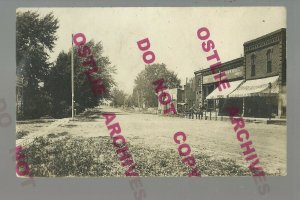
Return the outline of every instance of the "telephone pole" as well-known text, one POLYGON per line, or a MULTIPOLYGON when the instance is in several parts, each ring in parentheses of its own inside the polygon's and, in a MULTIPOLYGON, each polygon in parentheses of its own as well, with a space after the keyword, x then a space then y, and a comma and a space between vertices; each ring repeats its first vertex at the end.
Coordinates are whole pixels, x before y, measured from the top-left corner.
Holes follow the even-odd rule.
POLYGON ((73 33, 72 35, 72 41, 71 56, 71 82, 72 98, 72 119, 74 119, 74 70, 73 55, 73 33))

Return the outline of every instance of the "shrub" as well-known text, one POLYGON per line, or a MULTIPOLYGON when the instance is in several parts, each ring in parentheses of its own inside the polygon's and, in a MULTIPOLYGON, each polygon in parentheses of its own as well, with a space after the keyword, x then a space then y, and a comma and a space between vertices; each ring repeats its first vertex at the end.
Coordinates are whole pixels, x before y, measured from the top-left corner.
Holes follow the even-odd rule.
POLYGON ((62 133, 57 133, 58 136, 65 136, 69 134, 68 132, 60 132, 62 133))
POLYGON ((17 139, 21 139, 29 134, 29 131, 21 131, 17 132, 17 139))
POLYGON ((51 133, 52 134, 48 134, 47 137, 50 138, 54 138, 59 137, 55 134, 51 133))

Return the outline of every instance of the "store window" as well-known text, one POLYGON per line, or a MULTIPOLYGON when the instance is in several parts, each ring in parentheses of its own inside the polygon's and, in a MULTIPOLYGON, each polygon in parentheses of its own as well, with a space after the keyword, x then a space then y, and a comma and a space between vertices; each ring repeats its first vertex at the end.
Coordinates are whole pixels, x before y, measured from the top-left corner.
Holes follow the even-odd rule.
POLYGON ((251 58, 251 76, 255 76, 255 55, 252 55, 251 58))
POLYGON ((271 50, 268 50, 267 53, 267 73, 271 73, 272 71, 272 54, 271 50))

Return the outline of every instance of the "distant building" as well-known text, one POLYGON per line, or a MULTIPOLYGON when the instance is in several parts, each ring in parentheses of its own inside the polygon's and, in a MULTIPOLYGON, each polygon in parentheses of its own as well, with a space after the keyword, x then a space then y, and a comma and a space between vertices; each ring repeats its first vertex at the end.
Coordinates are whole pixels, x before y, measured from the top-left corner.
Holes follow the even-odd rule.
MULTIPOLYGON (((184 107, 184 91, 182 89, 178 88, 172 88, 174 89, 169 89, 168 92, 170 95, 172 99, 172 101, 177 112, 177 113, 181 113, 183 111, 184 107)), ((166 105, 162 105, 158 100, 158 109, 159 113, 163 113, 163 110, 165 110, 169 108, 170 107, 169 104, 165 106, 166 105)))
POLYGON ((185 104, 184 109, 186 111, 191 109, 195 107, 196 105, 196 83, 195 76, 188 81, 186 81, 186 84, 184 86, 184 93, 183 99, 185 104))

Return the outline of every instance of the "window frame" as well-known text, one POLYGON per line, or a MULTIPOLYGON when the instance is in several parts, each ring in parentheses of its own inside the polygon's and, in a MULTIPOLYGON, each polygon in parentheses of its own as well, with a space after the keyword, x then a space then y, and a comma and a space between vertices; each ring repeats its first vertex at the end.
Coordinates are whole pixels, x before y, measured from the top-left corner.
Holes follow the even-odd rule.
POLYGON ((269 49, 266 54, 267 60, 266 62, 267 66, 267 73, 271 73, 272 71, 272 51, 273 50, 269 49))
POLYGON ((256 75, 255 63, 256 57, 254 54, 252 54, 250 59, 251 67, 251 75, 252 77, 256 75))

